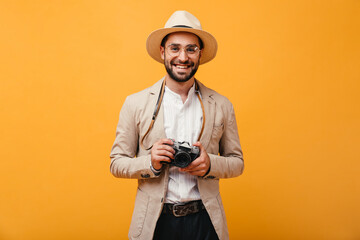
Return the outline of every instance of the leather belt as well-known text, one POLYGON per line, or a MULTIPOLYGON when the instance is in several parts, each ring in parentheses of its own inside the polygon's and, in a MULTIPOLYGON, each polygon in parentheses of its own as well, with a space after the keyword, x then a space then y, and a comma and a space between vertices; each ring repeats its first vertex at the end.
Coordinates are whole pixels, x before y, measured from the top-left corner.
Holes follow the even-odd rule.
POLYGON ((180 217, 199 212, 205 209, 205 207, 200 199, 196 201, 193 201, 189 202, 172 204, 166 203, 164 205, 162 211, 162 213, 175 215, 173 216, 178 217, 180 217))

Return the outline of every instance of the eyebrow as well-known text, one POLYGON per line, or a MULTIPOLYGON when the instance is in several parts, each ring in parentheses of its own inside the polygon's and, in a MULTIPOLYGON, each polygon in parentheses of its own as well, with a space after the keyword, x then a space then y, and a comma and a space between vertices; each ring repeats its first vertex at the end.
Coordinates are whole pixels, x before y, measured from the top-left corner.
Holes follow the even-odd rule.
MULTIPOLYGON (((200 47, 196 45, 198 44, 189 44, 184 47, 200 47)), ((173 43, 172 43, 167 46, 181 46, 181 44, 173 43)))

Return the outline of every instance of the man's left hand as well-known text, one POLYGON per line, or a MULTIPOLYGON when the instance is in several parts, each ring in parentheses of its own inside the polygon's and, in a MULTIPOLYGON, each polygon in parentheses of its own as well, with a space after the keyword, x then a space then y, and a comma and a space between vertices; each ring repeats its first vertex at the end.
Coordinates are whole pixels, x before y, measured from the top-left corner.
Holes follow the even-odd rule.
POLYGON ((205 149, 200 142, 197 142, 193 144, 193 145, 198 147, 200 151, 200 156, 197 158, 186 167, 184 168, 180 168, 180 171, 185 172, 187 172, 192 175, 199 176, 203 176, 206 174, 210 167, 210 159, 205 149))

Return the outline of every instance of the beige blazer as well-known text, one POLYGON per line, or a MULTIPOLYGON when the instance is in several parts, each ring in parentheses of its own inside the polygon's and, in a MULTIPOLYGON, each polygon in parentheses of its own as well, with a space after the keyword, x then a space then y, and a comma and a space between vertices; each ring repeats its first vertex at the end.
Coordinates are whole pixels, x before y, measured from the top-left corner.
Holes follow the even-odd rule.
MULTIPOLYGON (((127 97, 121 110, 116 132, 116 138, 110 154, 111 161, 110 170, 115 177, 138 179, 138 186, 134 209, 128 237, 132 239, 138 239, 147 240, 152 239, 156 224, 161 212, 168 185, 169 166, 165 167, 160 175, 156 177, 150 168, 150 151, 142 149, 139 145, 140 140, 147 130, 151 121, 161 87, 162 79, 151 87, 127 97)), ((205 110, 206 121, 203 134, 200 141, 205 148, 210 158, 212 168, 206 177, 198 177, 198 187, 200 195, 220 240, 229 238, 225 214, 219 191, 219 179, 239 176, 243 171, 244 165, 242 152, 240 144, 233 106, 227 98, 206 87, 199 82, 199 86, 205 110)), ((152 129, 144 141, 145 147, 149 147, 158 140, 166 137, 163 125, 163 108, 161 107, 152 129)))

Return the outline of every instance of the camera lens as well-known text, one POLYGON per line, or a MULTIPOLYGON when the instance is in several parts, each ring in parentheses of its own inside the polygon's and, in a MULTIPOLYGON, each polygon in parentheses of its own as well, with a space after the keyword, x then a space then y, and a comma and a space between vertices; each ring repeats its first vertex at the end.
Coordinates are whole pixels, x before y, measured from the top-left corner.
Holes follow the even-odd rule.
POLYGON ((183 168, 189 165, 191 161, 191 157, 188 153, 184 152, 178 152, 174 157, 174 165, 178 167, 183 168))

